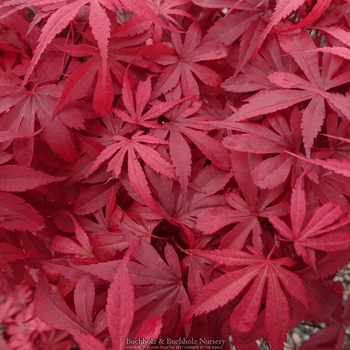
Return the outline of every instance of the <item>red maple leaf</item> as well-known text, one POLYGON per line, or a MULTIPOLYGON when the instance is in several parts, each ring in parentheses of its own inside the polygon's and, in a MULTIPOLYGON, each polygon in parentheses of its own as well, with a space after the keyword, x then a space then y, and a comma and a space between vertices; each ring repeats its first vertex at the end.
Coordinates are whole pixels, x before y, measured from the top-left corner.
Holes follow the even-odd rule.
POLYGON ((148 168, 146 170, 148 178, 154 189, 155 193, 154 197, 161 215, 172 224, 181 227, 184 232, 179 234, 184 234, 183 237, 191 247, 194 241, 194 237, 195 221, 197 216, 203 209, 212 207, 221 206, 225 204, 224 200, 220 194, 216 194, 220 189, 226 185, 230 177, 230 173, 222 171, 213 165, 209 165, 203 168, 196 168, 192 174, 190 180, 190 184, 187 196, 182 196, 182 190, 179 184, 172 179, 158 176, 155 172, 148 168))
POLYGON ((149 128, 159 128, 159 124, 155 122, 156 119, 175 106, 183 101, 183 99, 173 100, 174 101, 161 102, 148 108, 152 92, 151 81, 151 77, 149 77, 144 81, 139 82, 134 96, 132 92, 130 81, 128 75, 128 69, 124 75, 123 81, 122 96, 123 103, 126 111, 119 108, 114 108, 113 111, 119 118, 128 123, 149 128))
MULTIPOLYGON (((343 291, 341 283, 333 281, 336 272, 349 262, 350 250, 349 182, 350 140, 349 82, 350 78, 349 0, 0 0, 0 200, 0 348, 71 349, 74 342, 83 350, 126 349, 125 339, 186 339, 226 340, 225 347, 249 350, 265 347, 282 350, 287 331, 303 322, 324 322, 325 329, 309 339, 304 348, 347 347, 343 329, 349 325, 349 302, 342 311, 343 291)), ((145 350, 149 344, 136 344, 145 350)))
MULTIPOLYGON (((188 4, 189 0, 179 0, 175 1, 169 0, 162 1, 156 0, 152 0, 154 1, 145 2, 145 5, 152 10, 157 17, 156 21, 154 16, 149 12, 145 13, 141 11, 137 17, 141 17, 148 18, 148 23, 152 22, 153 26, 153 33, 152 38, 154 43, 158 43, 161 42, 162 36, 164 29, 175 31, 172 27, 177 28, 180 30, 182 29, 179 22, 179 18, 187 17, 192 18, 190 14, 184 10, 184 4, 188 4)), ((134 12, 134 8, 129 8, 134 12)), ((125 4, 128 2, 124 0, 125 4)))
POLYGON ((239 132, 235 134, 225 137, 222 142, 224 146, 230 150, 258 154, 275 155, 264 159, 252 169, 252 176, 256 185, 262 188, 274 189, 285 182, 292 171, 292 180, 298 172, 297 160, 285 151, 298 153, 302 146, 301 141, 301 131, 300 124, 302 116, 298 108, 293 108, 292 112, 287 116, 280 113, 275 113, 267 116, 265 125, 261 124, 246 122, 239 122, 235 124, 230 124, 231 128, 239 132))
POLYGON ((283 190, 281 187, 270 190, 261 190, 253 183, 249 177, 250 172, 261 162, 261 157, 251 154, 236 152, 232 154, 233 173, 243 196, 240 196, 237 191, 226 192, 224 196, 226 201, 230 207, 219 207, 203 210, 198 216, 196 227, 205 234, 211 234, 228 225, 234 223, 238 223, 233 229, 229 230, 221 241, 220 248, 242 249, 245 245, 252 231, 252 241, 255 248, 262 251, 263 247, 262 243, 264 240, 262 236, 262 229, 260 221, 273 213, 277 216, 284 216, 288 211, 288 203, 282 201, 275 205, 271 205, 275 199, 279 197, 283 190))
MULTIPOLYGON (((297 71, 297 66, 290 56, 283 54, 283 51, 279 44, 277 36, 272 36, 268 38, 256 57, 252 60, 248 62, 242 67, 240 71, 236 68, 235 73, 224 81, 221 85, 225 90, 240 93, 249 93, 254 91, 275 89, 274 85, 267 79, 268 75, 278 71, 291 73, 297 71), (279 60, 275 60, 277 56, 279 60)), ((236 51, 229 57, 233 56, 229 63, 234 67, 239 67, 236 51)))
POLYGON ((201 31, 199 26, 194 22, 187 31, 183 43, 180 33, 171 33, 172 43, 177 54, 176 56, 164 56, 153 60, 158 63, 169 66, 164 69, 157 82, 152 93, 152 97, 155 98, 173 89, 180 81, 182 93, 185 96, 199 95, 199 89, 198 84, 194 76, 196 76, 204 83, 211 86, 219 86, 221 82, 221 77, 213 70, 197 62, 203 61, 219 59, 227 55, 227 49, 225 45, 218 41, 211 41, 204 44, 200 44, 201 38, 201 31))
POLYGON ((324 251, 328 252, 345 250, 350 247, 350 233, 345 230, 339 232, 339 228, 349 223, 350 219, 346 218, 340 220, 343 214, 340 206, 329 202, 317 208, 310 219, 306 222, 306 217, 307 208, 305 192, 303 188, 303 175, 297 179, 292 195, 290 209, 290 214, 291 228, 285 222, 273 215, 269 216, 269 220, 273 225, 281 237, 281 240, 293 243, 296 253, 301 256, 305 263, 316 267, 317 256, 315 251, 324 251))
POLYGON ((211 26, 203 39, 203 42, 219 41, 229 45, 239 39, 240 41, 239 50, 239 54, 237 58, 237 62, 232 63, 230 58, 230 64, 234 65, 236 69, 233 78, 230 80, 235 80, 236 76, 252 57, 255 47, 266 24, 266 20, 263 18, 266 16, 267 6, 268 5, 266 1, 260 1, 258 4, 250 1, 236 1, 233 7, 230 6, 230 11, 211 26))
POLYGON ((348 74, 343 74, 337 77, 333 77, 335 72, 340 66, 342 62, 332 56, 323 55, 322 67, 319 67, 319 58, 317 52, 311 52, 317 48, 311 37, 306 32, 302 32, 297 35, 279 35, 280 46, 293 57, 305 75, 305 79, 298 75, 284 72, 275 72, 267 76, 269 81, 281 89, 269 91, 262 91, 253 96, 246 105, 243 106, 229 118, 225 122, 235 122, 249 119, 256 116, 284 109, 298 103, 310 100, 304 111, 301 125, 303 140, 306 156, 310 157, 311 149, 324 121, 326 114, 325 100, 334 111, 338 112, 350 119, 350 110, 348 106, 346 96, 338 93, 329 92, 330 89, 348 82, 348 74))
POLYGON ((131 19, 118 26, 111 34, 107 47, 107 55, 105 65, 102 58, 100 48, 92 38, 87 37, 84 44, 72 45, 67 45, 60 49, 73 57, 81 58, 91 57, 87 61, 79 65, 69 76, 65 82, 64 89, 57 108, 59 110, 68 104, 76 100, 85 96, 91 85, 95 84, 93 102, 94 110, 101 115, 105 115, 112 107, 115 92, 114 81, 115 79, 122 87, 127 79, 132 79, 133 86, 137 80, 132 76, 125 77, 127 71, 121 62, 131 62, 135 65, 152 69, 156 64, 145 60, 149 57, 155 57, 172 54, 175 50, 163 44, 142 45, 151 36, 151 32, 147 23, 139 22, 134 23, 136 19, 131 19), (95 83, 94 81, 95 75, 97 78, 95 83))
MULTIPOLYGON (((135 313, 133 327, 138 329, 148 318, 161 317, 163 325, 162 333, 170 335, 175 329, 177 320, 184 315, 190 304, 187 293, 183 285, 181 268, 178 256, 175 250, 171 245, 167 244, 164 249, 165 262, 160 256, 156 250, 146 241, 141 239, 139 245, 135 250, 133 256, 137 262, 129 265, 130 278, 134 287, 135 297, 135 313)), ((136 237, 125 230, 129 242, 137 242, 136 237)))
MULTIPOLYGON (((115 8, 110 1, 102 0, 80 0, 68 3, 61 0, 49 0, 45 1, 37 0, 32 0, 24 2, 15 0, 8 0, 0 6, 0 9, 5 7, 5 11, 1 14, 0 18, 5 17, 19 10, 32 6, 41 6, 54 4, 63 6, 52 7, 49 12, 51 15, 42 29, 40 37, 30 64, 25 77, 22 83, 22 88, 27 83, 30 76, 43 53, 52 40, 76 17, 80 9, 90 3, 90 8, 89 23, 93 34, 98 44, 102 60, 103 72, 105 72, 107 57, 107 46, 110 35, 110 29, 111 23, 107 15, 104 7, 114 10, 115 8)), ((107 79, 104 74, 101 79, 107 79)))
MULTIPOLYGON (((229 170, 230 166, 230 159, 227 151, 218 140, 205 133, 207 126, 203 123, 212 117, 204 115, 198 113, 202 103, 191 99, 178 104, 168 112, 166 112, 161 120, 162 128, 155 130, 154 134, 169 141, 169 153, 181 186, 183 190, 183 194, 186 194, 189 183, 189 178, 191 173, 192 155, 191 144, 186 140, 188 139, 216 166, 223 170, 229 170)), ((174 104, 181 101, 180 99, 181 95, 180 84, 176 88, 166 95, 167 102, 174 104)))
POLYGON ((250 331, 257 321, 259 312, 262 307, 266 308, 264 322, 270 343, 274 350, 282 349, 290 323, 289 314, 288 298, 294 298, 306 307, 307 303, 305 291, 302 280, 287 268, 295 265, 295 260, 288 258, 272 259, 273 249, 267 257, 252 247, 248 247, 249 253, 237 250, 221 249, 211 251, 193 250, 187 251, 191 254, 208 259, 226 266, 240 268, 226 273, 204 286, 179 324, 184 324, 194 317, 214 310, 241 296, 229 319, 231 328, 243 333, 250 331), (244 295, 240 294, 245 290, 244 295))
MULTIPOLYGON (((66 161, 70 163, 74 162, 76 158, 76 151, 71 132, 66 124, 64 118, 62 121, 59 115, 54 116, 54 111, 62 92, 61 86, 48 83, 41 83, 18 91, 16 87, 10 87, 1 93, 1 97, 7 100, 3 107, 5 112, 0 116, 1 124, 1 130, 16 133, 33 133, 33 136, 23 139, 14 139, 14 155, 19 164, 26 166, 31 165, 34 149, 34 138, 37 121, 43 129, 40 133, 54 153, 58 155, 66 161)), ((40 69, 35 72, 40 75, 40 69)))
POLYGON ((146 177, 136 154, 138 154, 146 164, 150 166, 156 172, 170 178, 175 178, 175 172, 173 166, 166 160, 155 150, 149 146, 147 146, 143 143, 156 144, 166 144, 167 142, 158 138, 148 135, 143 135, 143 131, 138 131, 132 135, 130 139, 123 136, 114 136, 114 144, 106 147, 97 158, 90 169, 89 174, 93 173, 104 161, 112 157, 112 158, 108 163, 107 171, 113 171, 113 175, 117 178, 121 172, 124 158, 126 154, 128 155, 127 159, 128 169, 128 175, 132 188, 137 192, 141 199, 147 205, 154 208, 154 204, 146 177))

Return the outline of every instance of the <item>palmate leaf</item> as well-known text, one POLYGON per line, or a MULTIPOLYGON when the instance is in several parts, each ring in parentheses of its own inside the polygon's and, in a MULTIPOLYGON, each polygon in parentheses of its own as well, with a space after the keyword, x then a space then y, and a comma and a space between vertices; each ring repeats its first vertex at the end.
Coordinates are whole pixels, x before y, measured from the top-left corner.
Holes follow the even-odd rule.
POLYGON ((187 193, 191 171, 192 158, 191 145, 188 140, 192 141, 205 156, 216 166, 221 169, 226 170, 230 169, 230 161, 229 154, 223 146, 220 141, 210 136, 204 131, 208 128, 201 123, 211 117, 198 115, 197 114, 203 103, 189 99, 186 101, 180 100, 181 95, 180 84, 175 89, 166 95, 167 103, 174 103, 178 101, 183 103, 177 105, 168 112, 164 114, 165 120, 162 124, 164 128, 156 130, 155 133, 159 137, 168 139, 169 143, 169 151, 171 159, 176 171, 184 196, 187 193))
POLYGON ((225 43, 227 45, 229 45, 236 40, 246 32, 250 32, 250 37, 252 37, 252 33, 248 29, 252 24, 260 22, 260 17, 264 12, 264 6, 261 2, 261 6, 257 6, 257 4, 252 2, 247 2, 244 6, 244 11, 239 8, 233 10, 228 14, 221 18, 212 25, 203 39, 203 42, 207 42, 215 40, 225 43))
MULTIPOLYGON (((153 26, 153 36, 152 38, 154 43, 158 43, 161 42, 164 29, 167 29, 171 31, 182 30, 181 21, 182 17, 187 17, 193 20, 195 19, 185 10, 183 5, 191 1, 189 0, 166 0, 161 2, 157 0, 151 1, 146 1, 147 6, 151 8, 155 15, 147 15, 141 10, 140 14, 136 15, 138 18, 153 26), (152 19, 156 17, 156 20, 152 19)), ((133 7, 133 13, 135 11, 133 7)))
MULTIPOLYGON (((228 78, 221 86, 227 91, 240 92, 250 92, 262 90, 269 90, 274 89, 274 86, 265 78, 270 74, 274 72, 293 72, 297 69, 295 64, 291 58, 283 53, 278 41, 277 36, 270 36, 263 48, 261 54, 246 64, 242 68, 240 74, 239 72, 228 78)), ((239 66, 238 61, 235 65, 239 66)))
POLYGON ((225 147, 233 151, 245 152, 259 154, 273 154, 273 157, 269 157, 263 160, 252 170, 251 174, 254 180, 255 184, 262 188, 267 188, 272 189, 280 185, 286 181, 297 160, 284 151, 288 150, 293 151, 300 149, 301 145, 301 127, 300 127, 302 115, 298 108, 293 108, 288 121, 283 113, 274 113, 266 118, 268 125, 262 125, 257 123, 245 122, 232 123, 231 128, 242 133, 235 134, 225 137, 222 142, 225 147))
MULTIPOLYGON (((32 160, 34 151, 34 138, 37 120, 42 128, 41 134, 53 152, 66 161, 70 163, 74 163, 76 158, 76 151, 71 132, 58 115, 53 117, 55 108, 62 92, 61 86, 53 84, 44 84, 35 87, 30 90, 23 89, 19 91, 12 91, 8 89, 4 92, 5 100, 8 96, 8 103, 5 112, 1 117, 1 129, 17 133, 26 133, 33 132, 33 136, 26 139, 14 139, 14 157, 20 165, 29 166, 32 160)), ((38 75, 44 72, 37 71, 38 75)))
MULTIPOLYGON (((42 30, 38 44, 35 49, 32 59, 21 86, 24 87, 43 53, 47 47, 53 40, 76 16, 81 8, 90 3, 90 11, 89 22, 94 36, 98 44, 102 60, 103 61, 102 66, 106 68, 107 56, 107 46, 110 33, 110 26, 111 24, 103 6, 109 5, 108 1, 100 0, 79 0, 67 3, 61 0, 37 0, 23 1, 9 0, 0 6, 5 8, 9 7, 9 10, 0 17, 5 17, 14 12, 30 6, 40 6, 54 4, 60 4, 63 6, 58 6, 53 14, 52 13, 42 30), (15 6, 12 10, 11 6, 15 6)), ((101 79, 107 79, 104 74, 101 79)), ((108 6, 112 10, 112 6, 108 6)))
POLYGON ((159 174, 171 178, 176 178, 175 171, 172 165, 155 150, 150 147, 145 145, 145 143, 154 144, 167 144, 167 142, 158 138, 148 135, 143 135, 143 131, 138 131, 129 139, 123 136, 114 136, 115 143, 106 147, 97 158, 90 169, 89 174, 91 174, 106 160, 112 157, 108 164, 107 171, 113 171, 113 175, 117 178, 121 173, 123 161, 127 154, 128 174, 129 180, 132 187, 137 193, 142 201, 148 206, 155 209, 154 203, 144 171, 138 159, 136 154, 138 154, 146 164, 159 174))
POLYGON ((309 34, 304 31, 294 35, 279 35, 278 37, 281 48, 286 52, 291 55, 304 74, 307 80, 299 75, 285 72, 280 72, 276 71, 268 75, 267 79, 280 89, 269 91, 261 91, 249 98, 248 103, 244 105, 230 117, 223 122, 214 122, 213 124, 219 125, 230 128, 229 123, 246 120, 261 115, 274 112, 288 108, 295 104, 302 102, 310 101, 304 108, 301 124, 301 128, 306 156, 310 157, 311 153, 311 149, 317 136, 321 130, 326 114, 326 106, 325 101, 335 111, 342 114, 349 119, 350 113, 346 96, 341 94, 327 91, 348 82, 349 77, 344 75, 336 78, 335 73, 342 63, 338 58, 331 57, 325 53, 322 58, 322 65, 320 66, 318 53, 316 52, 316 46, 313 40, 309 34))
POLYGON ((162 72, 152 93, 152 97, 155 98, 174 89, 179 82, 184 96, 188 96, 199 95, 199 86, 194 76, 197 76, 201 81, 210 86, 219 86, 221 82, 221 76, 212 69, 205 66, 199 63, 200 61, 215 60, 225 57, 228 53, 226 45, 218 41, 211 41, 200 45, 201 39, 201 28, 194 22, 187 31, 185 38, 183 43, 179 33, 172 33, 172 42, 177 54, 176 56, 166 56, 154 59, 155 62, 164 65, 169 65, 162 72))
MULTIPOLYGON (((163 322, 162 331, 165 334, 170 334, 176 326, 176 322, 184 315, 190 304, 187 293, 182 282, 182 274, 179 259, 174 248, 167 244, 164 251, 166 262, 162 259, 156 250, 148 243, 144 240, 140 240, 139 246, 135 250, 133 256, 137 262, 129 265, 130 276, 135 289, 135 317, 133 327, 138 329, 149 319, 156 317, 161 317, 163 322)), ((123 231, 128 236, 129 243, 134 242, 137 238, 126 230, 123 231)))
POLYGON ((195 228, 200 230, 205 234, 211 234, 227 225, 234 223, 238 223, 234 228, 227 232, 221 241, 220 248, 241 249, 245 246, 247 238, 252 234, 252 241, 255 248, 262 251, 262 229, 260 221, 262 217, 266 217, 272 213, 277 216, 282 216, 288 213, 288 206, 287 202, 283 202, 273 205, 273 201, 281 195, 283 189, 278 187, 271 190, 259 190, 252 180, 250 174, 257 164, 261 163, 262 158, 258 155, 241 152, 236 152, 232 153, 232 164, 233 172, 242 196, 238 195, 238 191, 226 192, 224 196, 227 202, 230 207, 218 207, 204 210, 198 214, 198 220, 195 228))
POLYGON ((267 217, 281 237, 281 240, 287 241, 293 243, 296 253, 301 256, 304 262, 316 268, 316 263, 317 259, 315 251, 323 251, 327 252, 347 250, 350 246, 350 233, 345 230, 339 231, 339 228, 349 223, 350 219, 348 218, 340 220, 343 214, 340 206, 329 202, 316 209, 309 221, 305 223, 307 205, 306 204, 305 190, 303 188, 303 175, 297 179, 296 184, 292 193, 290 211, 291 229, 285 222, 273 215, 267 217))
POLYGON ((190 180, 194 188, 190 188, 186 197, 181 196, 181 189, 179 184, 173 180, 163 177, 161 178, 155 173, 146 168, 147 177, 157 192, 157 206, 161 211, 166 219, 171 223, 182 228, 185 232, 187 237, 190 248, 194 241, 195 218, 203 209, 220 207, 226 204, 221 194, 215 194, 226 185, 231 176, 230 172, 222 171, 212 164, 200 169, 197 167, 194 171, 190 180))
POLYGON ((50 42, 55 38, 58 33, 62 31, 74 18, 77 14, 81 7, 85 5, 89 0, 79 0, 71 3, 62 7, 58 10, 50 17, 42 31, 39 41, 38 45, 37 45, 30 65, 26 73, 26 75, 22 83, 23 88, 28 81, 30 76, 33 71, 35 66, 38 62, 42 54, 45 50, 50 42))
POLYGON ((127 111, 126 112, 120 109, 115 108, 113 110, 116 115, 124 121, 130 123, 150 128, 159 128, 159 124, 155 122, 157 118, 178 104, 190 98, 180 99, 180 95, 177 100, 157 103, 156 105, 152 106, 148 109, 146 107, 148 106, 152 92, 151 77, 149 77, 144 81, 139 82, 136 90, 135 97, 133 95, 129 76, 129 70, 127 69, 124 75, 123 81, 122 96, 123 103, 127 111))
POLYGON ((105 60, 101 56, 101 48, 92 39, 88 44, 68 45, 59 48, 64 52, 74 57, 83 57, 90 56, 89 60, 78 66, 68 77, 65 82, 63 92, 59 103, 57 109, 62 108, 69 103, 85 96, 92 84, 94 86, 93 105, 95 111, 101 115, 105 115, 112 107, 115 92, 114 84, 114 80, 124 87, 123 91, 127 90, 125 83, 130 83, 129 79, 135 86, 136 80, 121 62, 131 62, 135 65, 149 68, 156 64, 146 61, 147 57, 155 57, 165 55, 170 55, 174 53, 173 49, 163 44, 144 45, 144 42, 148 39, 151 34, 149 30, 150 22, 146 28, 138 23, 135 29, 129 22, 135 23, 134 17, 122 25, 117 27, 113 31, 107 46, 105 60), (140 57, 136 60, 135 61, 135 57, 140 57))
POLYGON ((290 322, 288 300, 290 296, 307 307, 307 300, 302 280, 288 269, 296 263, 292 258, 273 259, 270 255, 266 257, 250 246, 249 253, 237 250, 223 249, 209 251, 189 250, 188 253, 228 266, 241 267, 237 270, 225 273, 204 286, 185 315, 180 322, 180 326, 190 321, 193 317, 210 312, 226 304, 240 295, 242 291, 246 290, 244 295, 231 315, 230 322, 231 328, 244 333, 252 329, 258 318, 258 314, 262 306, 266 307, 265 326, 273 350, 282 350, 290 322), (264 288, 267 288, 266 299, 266 305, 263 301, 264 288))
POLYGON ((260 1, 258 4, 254 1, 242 1, 240 0, 235 3, 234 7, 228 6, 230 9, 229 13, 224 16, 214 23, 209 29, 207 33, 203 38, 203 42, 208 42, 214 40, 222 42, 229 45, 236 41, 240 41, 239 50, 239 58, 237 63, 233 63, 236 69, 231 81, 236 81, 236 76, 251 58, 257 42, 266 25, 266 21, 264 18, 266 15, 266 1, 260 1))
POLYGON ((162 28, 165 28, 172 32, 172 31, 176 31, 176 29, 166 24, 156 15, 158 15, 154 10, 153 11, 152 4, 147 1, 143 0, 120 0, 123 6, 131 12, 150 21, 154 24, 162 28))

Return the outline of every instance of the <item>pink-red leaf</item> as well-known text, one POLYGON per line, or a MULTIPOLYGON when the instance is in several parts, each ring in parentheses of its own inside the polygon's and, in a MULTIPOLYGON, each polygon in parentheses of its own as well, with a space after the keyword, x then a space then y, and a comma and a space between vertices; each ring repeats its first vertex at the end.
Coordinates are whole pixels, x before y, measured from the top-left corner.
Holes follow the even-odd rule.
POLYGON ((72 21, 79 11, 81 7, 85 5, 89 0, 79 0, 63 6, 52 15, 48 20, 40 35, 39 42, 35 49, 34 54, 29 67, 22 83, 22 87, 26 84, 30 76, 33 71, 35 66, 38 62, 42 54, 48 45, 55 37, 59 33, 72 21))
POLYGON ((350 245, 350 234, 343 232, 333 232, 340 227, 346 225, 349 221, 348 217, 336 223, 342 217, 342 211, 339 205, 328 202, 317 208, 307 223, 305 225, 306 208, 306 199, 305 190, 302 188, 303 178, 302 176, 297 179, 296 184, 292 193, 290 216, 292 226, 290 229, 286 223, 273 215, 269 216, 269 220, 283 239, 288 241, 293 242, 296 253, 309 265, 316 266, 316 254, 315 250, 327 251, 346 250, 350 245))
POLYGON ((250 331, 258 318, 259 306, 262 301, 262 292, 266 285, 267 295, 265 325, 270 342, 274 345, 274 349, 282 349, 289 323, 288 301, 285 292, 306 306, 307 302, 304 286, 300 278, 283 266, 291 266, 295 264, 294 260, 289 258, 273 259, 267 258, 253 249, 252 254, 237 250, 223 249, 211 251, 189 250, 193 254, 229 266, 242 266, 239 270, 228 272, 208 283, 201 291, 180 323, 181 326, 195 316, 212 311, 234 299, 249 285, 249 289, 246 293, 252 297, 240 299, 238 306, 239 310, 251 309, 251 314, 242 315, 233 311, 230 321, 231 327, 243 331, 250 331), (240 320, 245 323, 241 325, 237 324, 240 320), (282 290, 281 285, 286 289, 282 290), (252 303, 251 299, 256 299, 252 303))
POLYGON ((0 192, 0 203, 6 203, 6 205, 0 205, 0 227, 10 230, 28 231, 35 232, 42 229, 44 226, 44 219, 32 206, 27 203, 21 198, 8 193, 0 192))
POLYGON ((32 189, 54 182, 62 181, 66 177, 55 177, 51 175, 43 173, 42 171, 37 170, 18 165, 4 165, 0 167, 0 190, 8 192, 23 192, 32 189))
POLYGON ((281 20, 286 17, 293 11, 294 11, 299 7, 306 1, 304 0, 280 0, 282 1, 278 1, 276 6, 274 12, 269 20, 268 24, 260 36, 255 48, 254 55, 258 52, 266 38, 269 33, 275 24, 276 25, 281 20))
POLYGON ((137 247, 137 243, 128 250, 117 270, 117 271, 108 291, 107 303, 106 307, 108 328, 110 333, 113 346, 113 349, 125 349, 125 340, 129 333, 134 316, 134 289, 128 272, 127 264, 133 251, 137 247))
POLYGON ((35 308, 35 315, 39 317, 44 322, 57 329, 66 330, 73 328, 85 333, 86 331, 81 325, 79 320, 77 317, 68 306, 62 297, 56 286, 49 284, 44 273, 41 273, 39 279, 34 298, 35 308))

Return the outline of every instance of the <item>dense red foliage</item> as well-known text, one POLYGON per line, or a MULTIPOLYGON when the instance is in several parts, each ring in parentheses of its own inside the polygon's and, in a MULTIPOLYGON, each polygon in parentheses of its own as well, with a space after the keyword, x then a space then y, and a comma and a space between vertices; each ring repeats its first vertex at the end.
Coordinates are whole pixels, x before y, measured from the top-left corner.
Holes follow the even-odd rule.
POLYGON ((79 345, 83 350, 126 349, 126 339, 199 339, 226 340, 224 348, 229 349, 229 338, 238 350, 259 349, 257 340, 274 350, 283 350, 288 331, 303 321, 322 327, 300 349, 341 349, 347 340, 343 328, 350 326, 350 301, 343 305, 342 283, 333 281, 336 272, 350 261, 350 0, 2 0, 0 8, 0 349, 64 350, 79 345))

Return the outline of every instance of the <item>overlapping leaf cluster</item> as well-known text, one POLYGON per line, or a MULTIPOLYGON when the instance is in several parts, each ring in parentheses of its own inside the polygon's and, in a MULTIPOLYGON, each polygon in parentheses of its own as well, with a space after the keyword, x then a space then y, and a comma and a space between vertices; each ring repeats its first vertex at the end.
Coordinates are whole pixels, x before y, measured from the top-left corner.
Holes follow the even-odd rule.
POLYGON ((37 339, 49 349, 71 349, 73 339, 83 350, 125 349, 125 339, 190 338, 225 339, 228 350, 230 337, 237 349, 258 349, 257 339, 267 344, 274 350, 282 350, 289 330, 303 321, 325 323, 325 328, 302 345, 302 349, 340 348, 347 341, 343 328, 350 325, 349 302, 342 308, 342 287, 332 279, 350 259, 350 56, 349 1, 343 0, 164 0, 7 0, 0 3, 0 250, 3 323, 12 327, 0 335, 2 349, 38 349, 37 339), (29 336, 13 340, 15 309, 5 294, 18 287, 34 291, 32 315, 28 316, 29 336))

